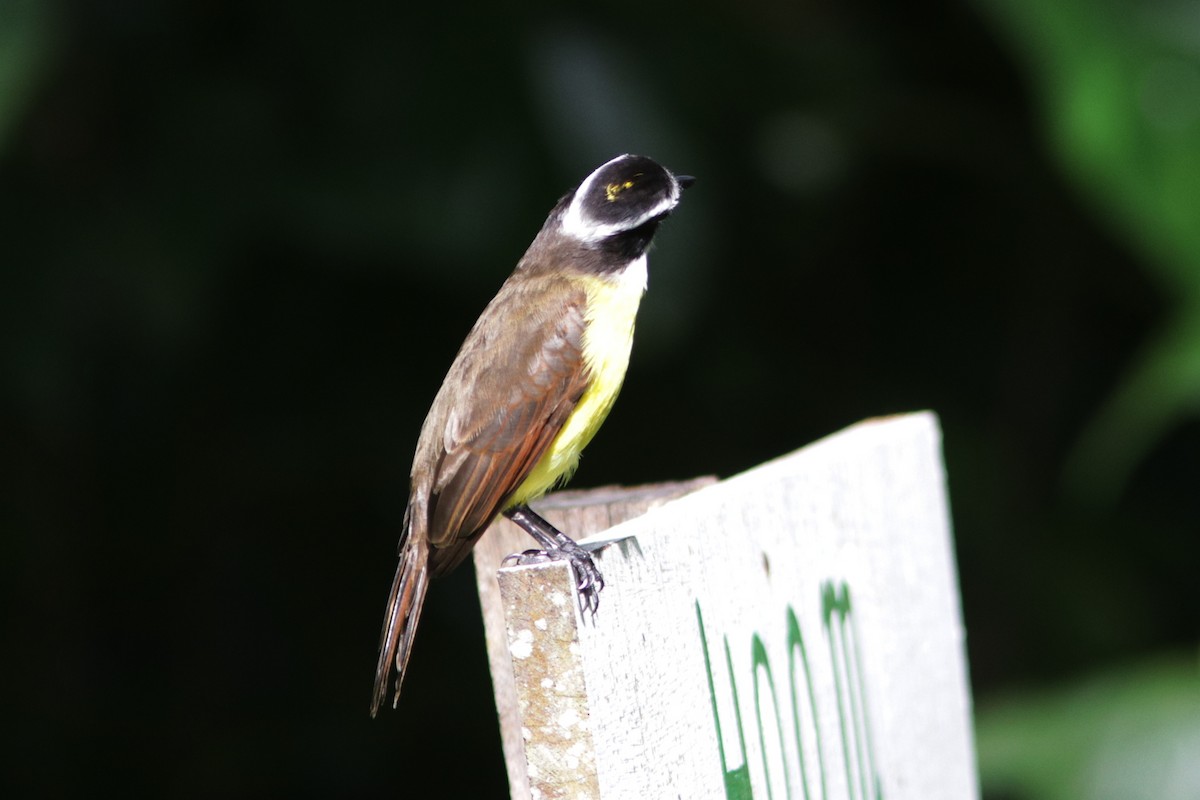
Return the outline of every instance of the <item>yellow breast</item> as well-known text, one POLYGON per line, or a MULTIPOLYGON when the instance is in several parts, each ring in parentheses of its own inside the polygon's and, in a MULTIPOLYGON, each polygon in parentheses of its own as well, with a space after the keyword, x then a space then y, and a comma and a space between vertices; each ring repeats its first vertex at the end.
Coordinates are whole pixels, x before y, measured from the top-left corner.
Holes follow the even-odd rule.
POLYGON ((605 420, 620 390, 628 365, 637 310, 646 286, 646 259, 644 255, 617 277, 587 277, 586 321, 582 345, 583 361, 590 375, 590 382, 575 409, 545 454, 511 499, 510 504, 525 503, 542 495, 560 481, 569 478, 576 467, 581 453, 605 420))

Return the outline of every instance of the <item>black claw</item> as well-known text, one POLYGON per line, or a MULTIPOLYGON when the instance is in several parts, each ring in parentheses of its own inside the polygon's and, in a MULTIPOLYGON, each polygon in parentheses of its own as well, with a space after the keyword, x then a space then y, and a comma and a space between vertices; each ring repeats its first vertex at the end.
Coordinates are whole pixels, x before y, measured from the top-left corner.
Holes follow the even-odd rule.
POLYGON ((541 563, 545 563, 554 559, 551 553, 546 551, 531 549, 519 553, 511 554, 505 557, 502 562, 502 566, 506 567, 517 566, 522 566, 541 563))
POLYGON ((577 575, 577 588, 582 612, 590 612, 593 618, 598 611, 600 594, 605 584, 603 577, 589 554, 584 551, 580 550, 568 555, 577 575))

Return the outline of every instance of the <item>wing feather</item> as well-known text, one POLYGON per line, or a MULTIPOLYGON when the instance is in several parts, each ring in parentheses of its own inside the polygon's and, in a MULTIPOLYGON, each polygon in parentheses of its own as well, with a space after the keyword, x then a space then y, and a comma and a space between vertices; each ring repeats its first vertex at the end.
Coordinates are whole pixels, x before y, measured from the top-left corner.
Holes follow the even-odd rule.
POLYGON ((582 354, 582 338, 585 325, 586 291, 569 281, 542 280, 538 289, 510 280, 487 308, 461 348, 423 429, 414 466, 414 497, 425 491, 432 573, 440 575, 456 566, 545 454, 587 387, 588 377, 582 354), (468 396, 441 396, 464 386, 474 387, 468 396), (429 475, 418 474, 422 464, 435 464, 429 475))

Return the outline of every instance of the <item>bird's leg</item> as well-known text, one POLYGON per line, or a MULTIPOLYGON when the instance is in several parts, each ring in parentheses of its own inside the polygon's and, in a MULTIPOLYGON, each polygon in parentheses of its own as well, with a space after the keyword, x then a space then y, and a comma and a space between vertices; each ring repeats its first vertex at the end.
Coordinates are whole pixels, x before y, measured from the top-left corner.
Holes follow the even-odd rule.
POLYGON ((535 563, 551 560, 568 560, 574 568, 582 610, 595 614, 598 608, 599 594, 605 583, 589 552, 528 507, 522 504, 503 511, 504 515, 534 538, 544 549, 540 551, 532 550, 509 556, 504 560, 504 565, 535 563))

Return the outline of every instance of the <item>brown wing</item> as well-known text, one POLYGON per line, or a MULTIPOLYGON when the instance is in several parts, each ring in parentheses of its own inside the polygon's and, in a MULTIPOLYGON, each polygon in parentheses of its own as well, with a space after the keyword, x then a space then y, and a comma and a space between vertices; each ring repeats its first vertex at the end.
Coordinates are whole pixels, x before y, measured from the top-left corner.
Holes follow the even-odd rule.
POLYGON ((433 574, 442 574, 457 565, 539 461, 575 407, 588 382, 581 352, 586 296, 583 290, 566 281, 542 278, 536 288, 519 279, 511 279, 484 312, 460 350, 423 429, 414 466, 412 512, 426 514, 433 574))

